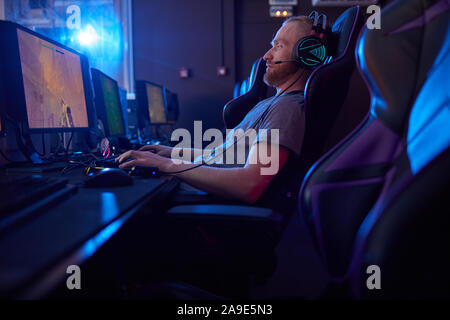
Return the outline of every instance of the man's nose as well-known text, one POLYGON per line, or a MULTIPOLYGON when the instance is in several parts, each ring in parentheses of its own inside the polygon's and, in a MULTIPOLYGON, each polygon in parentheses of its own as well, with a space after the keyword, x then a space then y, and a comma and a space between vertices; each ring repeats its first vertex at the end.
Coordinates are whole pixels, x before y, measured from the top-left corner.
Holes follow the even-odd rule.
POLYGON ((272 49, 269 49, 265 54, 263 57, 264 60, 267 61, 271 60, 273 57, 272 52, 271 54, 272 49))

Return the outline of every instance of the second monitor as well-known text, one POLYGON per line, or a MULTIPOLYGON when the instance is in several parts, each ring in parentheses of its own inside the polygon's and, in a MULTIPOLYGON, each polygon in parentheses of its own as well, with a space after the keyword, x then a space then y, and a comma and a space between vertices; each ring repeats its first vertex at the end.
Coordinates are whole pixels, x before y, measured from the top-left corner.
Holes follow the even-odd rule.
POLYGON ((118 83, 113 79, 97 69, 92 68, 91 71, 95 94, 95 104, 98 118, 101 120, 107 137, 122 136, 126 136, 126 129, 120 98, 118 83))

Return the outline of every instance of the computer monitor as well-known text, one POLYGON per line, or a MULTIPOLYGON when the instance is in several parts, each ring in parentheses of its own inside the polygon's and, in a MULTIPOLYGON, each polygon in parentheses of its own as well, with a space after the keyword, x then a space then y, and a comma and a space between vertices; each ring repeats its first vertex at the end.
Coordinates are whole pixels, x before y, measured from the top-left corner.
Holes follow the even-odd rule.
POLYGON ((167 110, 167 120, 169 124, 174 124, 177 122, 179 114, 179 108, 178 95, 175 93, 164 87, 166 100, 167 110))
POLYGON ((95 105, 98 119, 102 121, 105 130, 105 134, 107 137, 120 136, 126 136, 126 130, 119 93, 119 87, 117 81, 108 76, 99 70, 92 68, 91 71, 95 95, 95 105))
POLYGON ((22 123, 25 132, 32 133, 43 133, 89 131, 89 125, 94 126, 88 115, 93 107, 92 95, 88 59, 83 55, 65 46, 15 23, 6 21, 0 21, 0 40, 2 44, 0 73, 1 93, 4 97, 6 108, 5 112, 15 121, 22 123))
MULTIPOLYGON (((139 116, 144 118, 144 122, 147 121, 152 125, 159 124, 167 124, 166 101, 163 87, 159 85, 146 81, 136 81, 136 90, 138 102, 138 112, 139 116)), ((142 119, 139 123, 142 129, 142 119)))

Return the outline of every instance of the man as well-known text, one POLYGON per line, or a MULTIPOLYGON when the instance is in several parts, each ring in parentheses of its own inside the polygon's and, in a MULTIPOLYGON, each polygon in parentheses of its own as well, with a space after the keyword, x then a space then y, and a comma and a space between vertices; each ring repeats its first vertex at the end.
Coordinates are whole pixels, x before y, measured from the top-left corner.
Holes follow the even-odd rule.
MULTIPOLYGON (((278 141, 259 135, 252 141, 246 141, 248 146, 245 165, 231 167, 203 166, 199 167, 194 163, 176 163, 169 157, 179 151, 166 146, 147 146, 137 151, 128 151, 117 158, 121 168, 136 166, 156 166, 162 171, 172 173, 189 184, 212 194, 249 203, 261 202, 266 204, 283 201, 268 194, 272 199, 268 201, 261 201, 263 193, 268 190, 269 184, 282 186, 284 181, 290 174, 295 157, 299 157, 303 139, 305 123, 303 108, 303 92, 309 73, 302 69, 295 62, 275 63, 279 61, 291 60, 293 48, 298 40, 311 34, 312 26, 311 19, 305 16, 288 18, 278 31, 271 44, 271 48, 264 56, 267 66, 264 78, 266 84, 276 88, 277 96, 264 100, 255 106, 235 129, 269 129, 279 129, 278 141), (260 174, 270 165, 261 160, 261 148, 268 151, 271 155, 276 152, 278 162, 275 171, 270 174, 260 174), (274 180, 279 180, 278 185, 274 180)), ((189 152, 195 157, 202 155, 202 150, 189 149, 182 152, 189 152)), ((227 145, 221 150, 225 150, 231 146, 227 145)))

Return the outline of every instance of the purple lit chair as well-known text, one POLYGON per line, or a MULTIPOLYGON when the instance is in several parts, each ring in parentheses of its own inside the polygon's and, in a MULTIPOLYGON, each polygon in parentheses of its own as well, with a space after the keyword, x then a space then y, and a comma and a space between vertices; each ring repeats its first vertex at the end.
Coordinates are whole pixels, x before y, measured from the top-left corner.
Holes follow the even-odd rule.
POLYGON ((314 164, 304 180, 299 196, 299 209, 313 235, 318 250, 333 280, 334 297, 370 298, 417 298, 450 297, 450 205, 450 155, 449 151, 450 139, 450 82, 448 74, 450 67, 450 0, 398 0, 387 6, 381 14, 381 30, 364 30, 357 47, 357 63, 371 93, 371 111, 358 128, 314 164), (368 278, 367 267, 377 265, 381 270, 381 290, 369 290, 366 284, 368 278))

